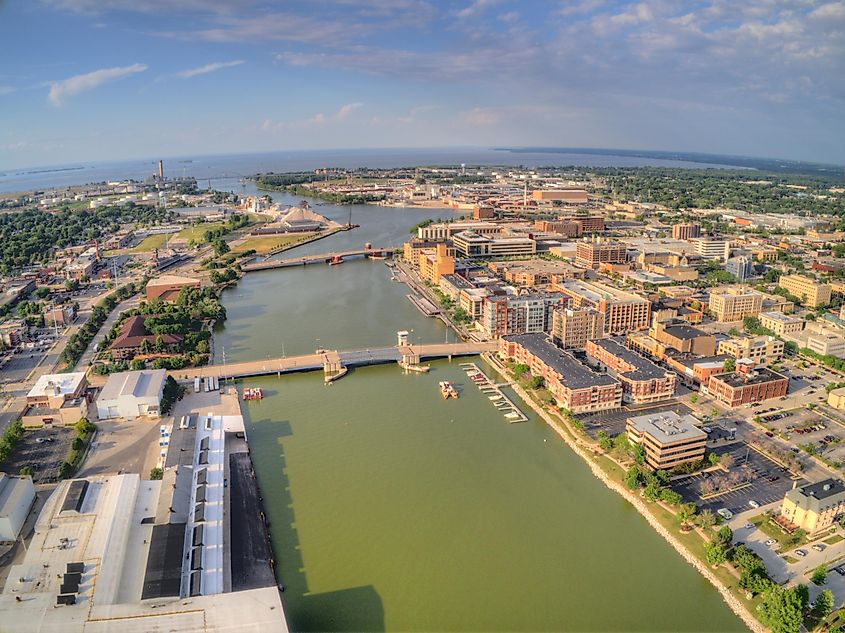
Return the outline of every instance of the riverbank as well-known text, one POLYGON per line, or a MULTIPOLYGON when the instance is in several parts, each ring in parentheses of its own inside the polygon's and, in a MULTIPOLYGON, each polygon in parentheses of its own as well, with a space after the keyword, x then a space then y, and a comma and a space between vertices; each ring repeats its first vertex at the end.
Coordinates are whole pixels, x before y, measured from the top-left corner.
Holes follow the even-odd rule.
MULTIPOLYGON (((711 570, 696 557, 667 529, 660 522, 647 506, 641 497, 628 490, 612 479, 588 453, 582 440, 578 440, 574 431, 562 427, 563 421, 557 423, 543 407, 538 404, 515 380, 511 386, 522 400, 555 431, 574 452, 587 463, 593 475, 607 487, 625 498, 645 519, 656 532, 665 540, 692 566, 714 586, 730 609, 755 633, 766 633, 767 629, 752 615, 741 601, 729 591, 711 570)), ((507 369, 494 354, 486 354, 482 356, 506 379, 510 379, 507 369)))

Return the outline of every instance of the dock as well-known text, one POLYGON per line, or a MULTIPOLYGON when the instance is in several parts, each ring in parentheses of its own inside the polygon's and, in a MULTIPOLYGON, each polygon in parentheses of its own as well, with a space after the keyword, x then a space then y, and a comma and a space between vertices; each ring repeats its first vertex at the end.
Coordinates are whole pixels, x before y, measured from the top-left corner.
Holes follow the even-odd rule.
POLYGON ((506 420, 510 423, 518 423, 527 421, 528 417, 515 405, 511 399, 502 392, 502 388, 509 385, 506 383, 497 384, 492 380, 474 363, 461 363, 460 366, 471 380, 477 385, 482 393, 488 397, 488 398, 498 410, 502 412, 506 420))
POLYGON ((411 294, 405 295, 418 309, 421 313, 428 317, 437 317, 442 311, 430 301, 423 297, 418 297, 411 294))

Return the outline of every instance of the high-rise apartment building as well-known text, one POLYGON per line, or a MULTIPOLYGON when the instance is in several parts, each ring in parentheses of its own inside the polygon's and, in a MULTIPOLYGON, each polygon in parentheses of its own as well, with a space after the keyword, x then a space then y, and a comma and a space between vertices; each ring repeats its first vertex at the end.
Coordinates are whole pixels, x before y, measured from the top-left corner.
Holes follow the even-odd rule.
POLYGON ((763 296, 759 293, 749 289, 735 288, 729 288, 720 292, 714 292, 709 295, 709 308, 718 321, 724 322, 739 321, 748 316, 756 316, 761 312, 763 296))
POLYGON ((593 308, 600 312, 604 315, 604 329, 607 334, 612 335, 625 334, 631 331, 645 329, 649 326, 651 314, 651 302, 644 298, 603 284, 587 282, 576 280, 568 280, 562 283, 557 283, 552 287, 570 297, 574 308, 593 308))
POLYGON ((594 240, 595 241, 581 241, 576 244, 576 256, 575 263, 586 268, 596 269, 602 263, 625 263, 627 260, 627 248, 622 242, 594 240))
POLYGON ((683 223, 673 225, 672 230, 672 238, 678 240, 687 240, 701 236, 701 226, 697 223, 683 223))
POLYGON ((604 314, 592 308, 571 309, 567 307, 553 310, 551 332, 552 340, 561 347, 568 348, 583 349, 588 341, 604 337, 604 314))

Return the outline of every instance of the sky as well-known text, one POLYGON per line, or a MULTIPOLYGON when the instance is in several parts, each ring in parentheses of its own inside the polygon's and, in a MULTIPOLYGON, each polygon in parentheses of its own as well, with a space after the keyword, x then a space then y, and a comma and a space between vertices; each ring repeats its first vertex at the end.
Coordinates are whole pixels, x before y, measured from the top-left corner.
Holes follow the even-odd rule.
POLYGON ((286 0, 0 0, 0 168, 167 156, 305 149, 530 146, 587 147, 709 152, 845 164, 845 0, 694 0, 626 2, 603 0, 286 0))

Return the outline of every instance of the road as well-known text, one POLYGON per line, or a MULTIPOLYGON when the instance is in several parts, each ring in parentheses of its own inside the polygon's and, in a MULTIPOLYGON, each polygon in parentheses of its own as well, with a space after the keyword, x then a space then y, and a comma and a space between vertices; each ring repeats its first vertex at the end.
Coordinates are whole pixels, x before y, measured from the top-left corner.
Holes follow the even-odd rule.
POLYGON ((76 371, 87 371, 97 354, 95 350, 103 341, 122 312, 138 307, 143 297, 143 293, 139 293, 117 305, 113 311, 109 314, 101 327, 94 337, 77 363, 74 369, 76 371))

